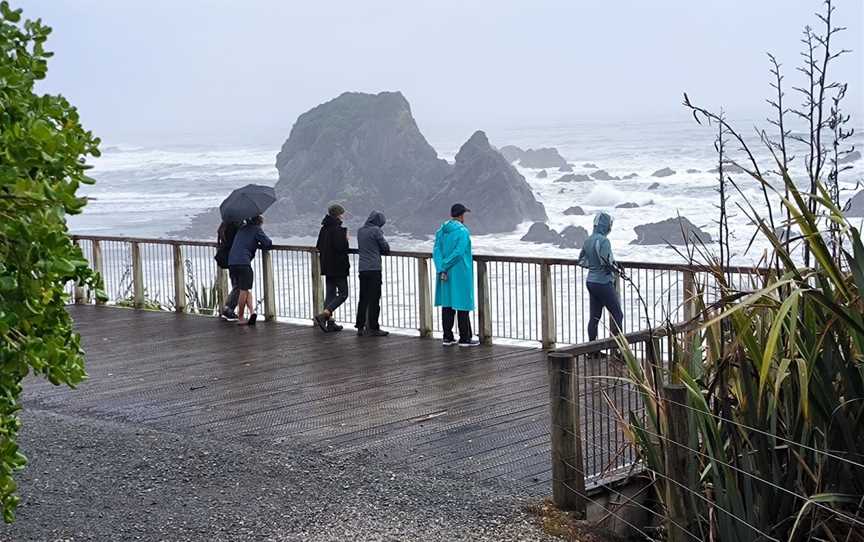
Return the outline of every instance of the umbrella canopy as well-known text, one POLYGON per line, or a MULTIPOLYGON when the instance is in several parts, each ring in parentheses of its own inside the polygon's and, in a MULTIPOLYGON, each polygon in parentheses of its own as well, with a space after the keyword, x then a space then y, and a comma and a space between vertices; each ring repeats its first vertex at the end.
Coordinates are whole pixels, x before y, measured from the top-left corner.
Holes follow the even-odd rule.
POLYGON ((223 221, 230 222, 240 222, 248 218, 252 218, 265 212, 276 200, 275 188, 266 186, 250 184, 235 190, 221 203, 220 210, 223 221))

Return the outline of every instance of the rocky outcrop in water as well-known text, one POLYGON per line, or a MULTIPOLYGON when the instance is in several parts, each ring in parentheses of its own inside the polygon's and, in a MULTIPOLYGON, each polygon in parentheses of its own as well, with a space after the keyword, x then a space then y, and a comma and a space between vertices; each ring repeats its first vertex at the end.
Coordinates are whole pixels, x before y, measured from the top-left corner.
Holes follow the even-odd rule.
POLYGON ((659 188, 660 186, 661 185, 657 182, 655 182, 653 183, 647 187, 647 190, 655 190, 659 188))
POLYGON ((616 176, 612 176, 606 171, 601 169, 594 172, 589 175, 596 180, 607 181, 616 180, 620 180, 620 178, 616 176))
POLYGON ((553 182, 560 183, 585 182, 592 180, 586 175, 582 174, 567 174, 558 178, 553 182))
POLYGON ((551 244, 559 247, 572 249, 579 248, 583 245, 589 234, 586 229, 579 226, 568 226, 560 233, 541 222, 536 222, 530 227, 528 232, 520 240, 537 244, 551 244))
POLYGON ((638 177, 638 174, 634 173, 632 173, 622 177, 623 180, 628 180, 633 179, 638 177))
POLYGON ((544 206, 535 199, 530 187, 523 176, 496 150, 491 146, 485 133, 477 130, 459 150, 452 171, 441 183, 437 183, 440 188, 435 194, 425 200, 415 199, 410 206, 404 209, 404 215, 397 215, 396 225, 398 229, 417 234, 432 234, 442 221, 448 217, 450 206, 457 201, 464 204, 473 211, 468 215, 467 224, 472 233, 483 234, 509 232, 525 221, 545 221, 547 217, 544 206))
POLYGON ((564 215, 571 216, 584 216, 585 214, 584 210, 579 206, 571 206, 563 212, 564 215))
POLYGON ((507 145, 499 149, 499 151, 504 157, 507 161, 511 163, 521 159, 524 153, 524 150, 516 146, 512 145, 507 145))
MULTIPOLYGON (((736 164, 729 162, 731 163, 724 163, 723 168, 724 174, 740 174, 746 171, 741 167, 736 164)), ((720 168, 716 167, 708 171, 710 173, 719 173, 719 169, 720 168)))
POLYGON ((573 167, 569 164, 565 164, 564 166, 559 167, 558 171, 561 172, 571 172, 573 171, 573 167))
POLYGON ((629 243, 636 245, 685 245, 685 238, 689 243, 696 242, 711 243, 711 236, 692 223, 684 217, 665 219, 660 222, 641 225, 634 228, 637 238, 629 243))
POLYGON ((566 166, 567 162, 558 152, 556 148, 540 148, 536 149, 526 149, 522 154, 519 160, 519 164, 523 167, 530 168, 558 168, 566 166))
POLYGON ((656 177, 661 178, 671 176, 675 174, 676 172, 670 168, 666 167, 652 173, 651 177, 656 177))
POLYGON ((627 203, 622 203, 615 206, 616 209, 630 209, 637 208, 641 207, 636 203, 632 202, 625 202, 627 203))
POLYGON ((700 173, 700 170, 691 168, 686 170, 686 173, 691 174, 700 173))
POLYGON ((864 217, 864 190, 862 190, 851 198, 850 198, 845 207, 845 215, 849 217, 864 217))
POLYGON ((592 163, 586 163, 582 164, 582 167, 588 169, 597 169, 598 167, 596 164, 592 163))
POLYGON ((584 227, 571 225, 562 230, 560 235, 561 239, 558 245, 561 248, 569 248, 576 249, 581 248, 589 236, 589 233, 584 227))
POLYGON ((540 179, 544 179, 548 177, 548 174, 546 170, 544 169, 543 168, 536 176, 536 178, 540 179))
POLYGON ((856 150, 846 154, 844 157, 843 157, 838 160, 838 164, 848 164, 856 161, 862 158, 862 153, 856 150))

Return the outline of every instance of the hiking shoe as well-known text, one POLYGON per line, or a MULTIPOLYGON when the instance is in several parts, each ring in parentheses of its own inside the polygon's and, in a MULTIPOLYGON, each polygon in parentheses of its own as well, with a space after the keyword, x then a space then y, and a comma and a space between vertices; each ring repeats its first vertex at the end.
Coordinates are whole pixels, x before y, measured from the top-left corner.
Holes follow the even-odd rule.
POLYGON ((221 319, 228 322, 234 322, 238 321, 238 316, 233 311, 227 310, 223 310, 223 311, 220 315, 221 319))
POLYGON ((252 313, 254 314, 251 314, 248 320, 248 325, 250 326, 254 326, 256 325, 257 317, 258 317, 257 313, 252 313))
POLYGON ((384 337, 389 336, 389 332, 378 329, 373 329, 375 330, 369 330, 366 332, 366 336, 373 337, 384 337))
POLYGON ((453 346, 459 343, 454 339, 444 339, 442 343, 442 346, 447 347, 453 346))
POLYGON ((472 340, 464 341, 459 341, 458 344, 459 347, 476 347, 480 345, 480 344, 479 340, 473 339, 472 340))
POLYGON ((329 320, 323 316, 319 314, 314 317, 314 321, 323 332, 329 332, 328 325, 329 320))
POLYGON ((332 320, 328 320, 326 324, 326 328, 325 331, 330 332, 339 332, 343 330, 343 326, 338 325, 332 320))
POLYGON ((365 328, 363 327, 358 327, 357 330, 357 336, 360 337, 364 336, 367 334, 365 328))

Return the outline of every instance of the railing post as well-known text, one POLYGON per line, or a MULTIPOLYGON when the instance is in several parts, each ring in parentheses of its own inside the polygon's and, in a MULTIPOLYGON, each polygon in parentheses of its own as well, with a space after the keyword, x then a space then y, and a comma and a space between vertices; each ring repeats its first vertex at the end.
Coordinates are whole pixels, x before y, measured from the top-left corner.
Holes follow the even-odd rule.
POLYGON ((139 243, 134 240, 131 244, 132 270, 133 288, 133 306, 139 309, 144 307, 145 301, 145 297, 143 275, 142 257, 139 243))
MULTIPOLYGON (((75 304, 87 304, 87 293, 83 285, 76 281, 73 294, 75 304)), ((79 240, 75 239, 74 243, 80 250, 80 244, 79 240)))
POLYGON ((223 308, 227 302, 230 290, 230 281, 228 269, 217 268, 216 285, 216 301, 214 309, 215 309, 217 315, 221 313, 223 308))
POLYGON ((262 253, 263 287, 265 321, 274 321, 276 318, 276 308, 275 285, 274 273, 272 259, 272 250, 264 250, 262 253))
POLYGON ((683 294, 684 298, 683 311, 683 320, 688 321, 692 319, 696 316, 696 308, 695 299, 696 295, 695 278, 695 273, 689 269, 682 272, 683 274, 683 294))
POLYGON ((418 327, 421 337, 427 338, 432 336, 432 330, 433 326, 432 322, 433 310, 429 269, 429 258, 419 257, 417 260, 418 298, 419 296, 418 311, 418 327))
POLYGON ((182 248, 181 244, 173 244, 173 251, 174 290, 174 304, 176 312, 181 313, 186 310, 187 302, 186 290, 185 265, 182 248))
POLYGON ((575 360, 571 354, 553 352, 548 355, 548 365, 550 392, 551 438, 553 501, 559 509, 576 512, 581 518, 585 518, 586 510, 586 497, 581 433, 579 417, 579 399, 574 380, 575 360))
POLYGON ((669 478, 665 483, 665 501, 667 512, 667 533, 669 542, 684 542, 690 540, 689 535, 685 530, 688 520, 685 495, 688 485, 688 451, 686 447, 688 443, 688 410, 686 406, 687 394, 685 386, 676 384, 668 384, 663 386, 665 422, 669 443, 665 448, 665 470, 669 478))
POLYGON ((310 318, 322 312, 324 307, 324 292, 322 286, 322 279, 320 261, 318 251, 310 251, 311 267, 312 309, 313 313, 310 318))
POLYGON ((484 260, 477 260, 477 283, 478 301, 477 305, 478 313, 478 333, 481 343, 489 346, 492 342, 492 330, 491 307, 489 291, 488 268, 488 263, 484 260))
POLYGON ((557 341, 557 332, 555 314, 555 304, 551 265, 544 263, 540 265, 541 281, 541 311, 542 345, 544 349, 553 349, 557 341))
MULTIPOLYGON (((91 265, 93 270, 99 274, 102 279, 102 284, 105 288, 103 255, 102 250, 101 243, 97 238, 92 241, 92 260, 91 265)), ((95 302, 98 305, 105 305, 105 300, 98 297, 96 297, 95 302)))

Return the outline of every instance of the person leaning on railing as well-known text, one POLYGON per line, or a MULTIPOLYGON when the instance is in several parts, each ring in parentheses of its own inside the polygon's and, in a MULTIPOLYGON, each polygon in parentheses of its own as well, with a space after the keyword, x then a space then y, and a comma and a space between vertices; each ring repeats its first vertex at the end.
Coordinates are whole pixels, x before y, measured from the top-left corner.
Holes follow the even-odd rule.
POLYGON ((442 322, 444 334, 443 346, 452 346, 457 344, 461 347, 471 347, 479 345, 479 341, 473 339, 469 313, 474 310, 474 284, 473 261, 470 232, 464 224, 465 214, 471 211, 458 202, 451 207, 451 219, 444 223, 436 233, 433 254, 437 275, 435 294, 435 306, 442 306, 442 322), (454 339, 453 326, 458 314, 459 343, 454 339))
POLYGON ((314 317, 316 324, 325 332, 338 332, 344 329, 333 320, 333 313, 348 299, 348 278, 350 267, 348 233, 342 221, 345 210, 340 204, 334 204, 329 206, 327 214, 323 219, 316 246, 319 253, 321 273, 325 278, 326 292, 323 312, 314 317))
MULTIPOLYGON (((219 268, 229 270, 229 265, 228 260, 235 236, 241 225, 234 222, 223 221, 220 225, 217 231, 217 252, 214 258, 219 268)), ((232 281, 230 292, 220 312, 220 317, 224 320, 230 322, 236 322, 238 318, 236 311, 239 299, 240 289, 236 282, 232 281)))
POLYGON ((262 231, 263 217, 259 215, 247 220, 245 225, 238 230, 235 236, 229 256, 229 270, 232 284, 236 284, 240 289, 238 304, 238 324, 247 324, 254 327, 258 315, 254 312, 255 308, 254 297, 251 292, 254 282, 254 274, 251 263, 255 256, 257 249, 267 250, 272 247, 272 240, 262 231), (248 320, 244 318, 244 311, 247 307, 249 313, 248 320))
POLYGON ((612 229, 613 218, 603 211, 595 215, 593 232, 584 243, 579 258, 579 265, 590 269, 586 278, 586 287, 589 293, 590 316, 588 326, 588 337, 590 342, 596 340, 598 332, 598 325, 604 308, 609 312, 612 319, 611 330, 613 334, 618 334, 619 330, 623 330, 623 316, 618 295, 615 286, 618 272, 611 248, 611 244, 607 236, 612 229))

